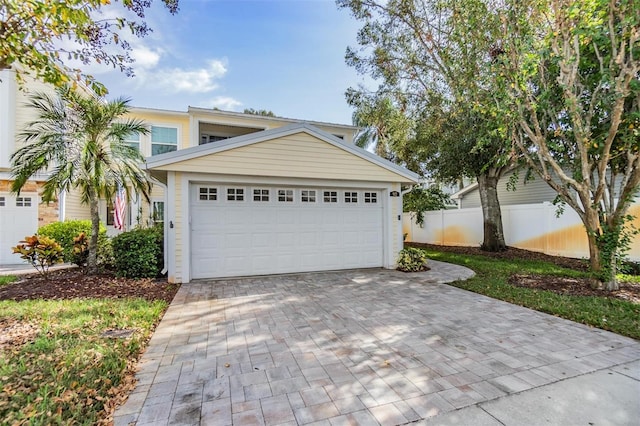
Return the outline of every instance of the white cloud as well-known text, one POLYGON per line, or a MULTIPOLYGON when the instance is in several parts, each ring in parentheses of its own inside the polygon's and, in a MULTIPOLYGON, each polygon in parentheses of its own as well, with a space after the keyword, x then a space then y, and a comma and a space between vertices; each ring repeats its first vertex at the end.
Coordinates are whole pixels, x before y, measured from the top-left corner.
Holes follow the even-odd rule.
MULTIPOLYGON (((165 90, 170 93, 205 93, 213 91, 219 87, 217 81, 227 73, 226 59, 212 59, 207 62, 207 67, 192 69, 175 68, 153 69, 153 65, 146 69, 141 68, 137 73, 141 84, 150 88, 165 90)), ((150 63, 154 60, 153 51, 149 51, 146 59, 150 63)))
POLYGON ((239 101, 231 97, 223 96, 218 96, 212 99, 212 108, 218 108, 223 110, 232 111, 243 104, 239 101))
POLYGON ((141 43, 137 43, 137 45, 133 47, 130 55, 134 61, 133 67, 137 70, 146 70, 151 69, 157 65, 163 53, 162 49, 153 49, 141 43))

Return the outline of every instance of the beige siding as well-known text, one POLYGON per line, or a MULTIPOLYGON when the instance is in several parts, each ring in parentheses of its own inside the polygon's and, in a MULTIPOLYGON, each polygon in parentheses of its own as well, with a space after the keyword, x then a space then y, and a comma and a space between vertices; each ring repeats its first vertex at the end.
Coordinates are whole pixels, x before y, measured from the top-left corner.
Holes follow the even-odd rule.
MULTIPOLYGON (((143 199, 141 203, 141 210, 142 208, 141 217, 141 225, 145 226, 149 226, 153 225, 153 220, 151 208, 151 204, 146 202, 147 201, 143 199)), ((152 190, 150 194, 150 201, 165 201, 164 194, 164 188, 159 185, 153 185, 152 190)))
MULTIPOLYGON (((139 109, 134 108, 131 112, 130 117, 143 121, 149 128, 153 125, 157 126, 176 127, 178 130, 178 150, 191 146, 190 141, 189 117, 186 113, 159 111, 155 110, 139 109)), ((146 157, 151 156, 151 134, 141 135, 140 139, 141 151, 142 155, 146 157)))
MULTIPOLYGON (((284 119, 277 117, 268 117, 246 114, 229 114, 212 110, 210 111, 192 108, 190 111, 193 119, 203 124, 208 123, 244 127, 249 127, 265 129, 270 129, 282 127, 297 122, 301 122, 306 120, 300 120, 284 119)), ((309 121, 309 123, 330 134, 342 136, 343 140, 348 143, 353 143, 354 136, 357 131, 357 128, 333 125, 330 123, 325 123, 309 121)))
POLYGON ((90 213, 89 206, 81 203, 80 194, 76 191, 72 191, 67 193, 65 197, 65 220, 86 220, 90 219, 90 213))
POLYGON ((206 173, 255 176, 270 176, 327 179, 388 182, 411 182, 410 180, 321 140, 305 133, 299 133, 284 137, 172 164, 155 168, 159 170, 170 170, 206 173))

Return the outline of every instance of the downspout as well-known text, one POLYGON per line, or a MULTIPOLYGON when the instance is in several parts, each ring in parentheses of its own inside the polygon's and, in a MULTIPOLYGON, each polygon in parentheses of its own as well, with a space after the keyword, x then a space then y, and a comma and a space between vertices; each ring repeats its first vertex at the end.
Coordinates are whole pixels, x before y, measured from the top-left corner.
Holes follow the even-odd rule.
MULTIPOLYGON (((164 265, 162 270, 161 274, 165 275, 168 271, 168 227, 166 223, 163 223, 163 260, 164 265)), ((164 214, 165 218, 167 217, 168 201, 168 189, 167 185, 152 177, 151 176, 152 183, 157 184, 163 188, 164 206, 164 214)), ((153 205, 150 206, 153 208, 153 205)))
POLYGON ((64 222, 66 217, 66 191, 62 190, 59 194, 58 201, 58 221, 60 222, 64 222))

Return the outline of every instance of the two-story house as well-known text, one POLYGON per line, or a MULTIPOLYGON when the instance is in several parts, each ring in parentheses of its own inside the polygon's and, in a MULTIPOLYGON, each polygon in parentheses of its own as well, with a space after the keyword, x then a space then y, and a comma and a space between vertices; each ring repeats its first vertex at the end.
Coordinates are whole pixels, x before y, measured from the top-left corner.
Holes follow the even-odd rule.
MULTIPOLYGON (((144 120, 149 127, 149 135, 131 135, 127 143, 139 149, 146 158, 145 166, 154 182, 150 205, 137 199, 130 200, 126 220, 128 227, 164 222, 167 269, 170 281, 185 282, 195 278, 220 277, 370 267, 394 267, 397 253, 402 247, 402 186, 417 183, 418 175, 355 146, 352 141, 358 129, 353 126, 189 107, 186 112, 133 107, 131 116, 144 120)), ((57 220, 90 218, 88 210, 74 193, 61 194, 57 203, 41 204, 38 193, 41 177, 36 177, 18 197, 10 192, 10 156, 16 147, 16 134, 32 116, 24 104, 32 90, 51 90, 42 84, 29 82, 21 91, 11 70, 3 70, 0 77, 0 263, 16 263, 10 247, 45 223, 57 220)), ((111 207, 102 202, 101 216, 113 233, 111 207)))

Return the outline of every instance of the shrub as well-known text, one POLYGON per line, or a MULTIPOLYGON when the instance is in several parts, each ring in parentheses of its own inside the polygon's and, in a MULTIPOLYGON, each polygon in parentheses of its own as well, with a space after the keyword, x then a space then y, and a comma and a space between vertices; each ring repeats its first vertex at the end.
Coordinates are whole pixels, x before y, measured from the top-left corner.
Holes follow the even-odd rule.
POLYGON ((89 244, 89 240, 85 233, 82 232, 75 237, 74 238, 73 243, 72 258, 72 262, 82 268, 86 264, 89 252, 88 248, 89 244))
POLYGON ((113 251, 116 273, 120 276, 133 278, 152 277, 158 276, 163 266, 162 262, 163 256, 163 234, 161 227, 139 228, 118 235, 112 239, 113 251))
POLYGON ((98 267, 104 270, 115 270, 115 262, 113 250, 112 239, 106 236, 101 236, 98 241, 97 259, 98 267))
MULTIPOLYGON (((56 222, 43 226, 38 229, 38 235, 46 236, 52 238, 62 246, 64 253, 64 261, 70 263, 76 263, 74 260, 74 238, 78 237, 79 234, 84 233, 88 239, 91 234, 91 220, 68 220, 70 221, 56 222)), ((102 223, 100 229, 99 236, 106 236, 106 229, 102 223)))
POLYGON ((55 264, 63 262, 63 248, 54 239, 44 236, 35 235, 28 236, 15 247, 12 248, 14 254, 19 254, 21 258, 27 260, 38 272, 47 278, 49 267, 55 264))
POLYGON ((397 269, 401 271, 408 272, 416 272, 426 270, 429 268, 426 265, 427 258, 425 252, 419 249, 412 247, 407 247, 400 251, 397 262, 397 269))

